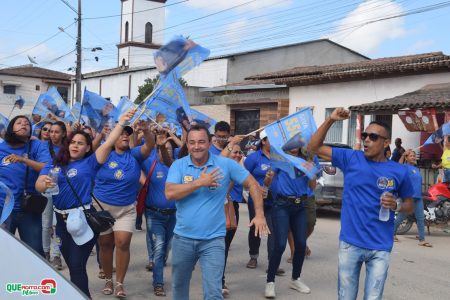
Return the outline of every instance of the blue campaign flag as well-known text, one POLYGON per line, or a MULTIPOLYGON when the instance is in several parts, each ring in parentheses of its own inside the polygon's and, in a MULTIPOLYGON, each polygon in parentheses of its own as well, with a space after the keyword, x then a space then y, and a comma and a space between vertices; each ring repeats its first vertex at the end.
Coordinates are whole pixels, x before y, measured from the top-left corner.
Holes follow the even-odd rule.
POLYGON ((68 121, 74 117, 70 115, 72 114, 70 109, 55 87, 51 87, 47 92, 41 94, 38 99, 32 112, 32 114, 40 115, 40 116, 45 118, 50 114, 52 114, 59 118, 64 119, 62 120, 68 121))
POLYGON ((296 174, 295 167, 312 179, 319 171, 318 167, 311 163, 299 157, 295 157, 284 152, 290 150, 306 146, 310 138, 317 129, 315 122, 312 116, 312 112, 310 108, 304 108, 299 111, 270 124, 265 127, 264 131, 270 142, 271 146, 271 164, 287 172, 294 179, 296 174))
POLYGON ((445 123, 426 140, 424 144, 425 145, 436 143, 441 143, 444 138, 446 135, 450 135, 450 121, 446 123, 445 123))
POLYGON ((116 108, 117 108, 117 112, 113 119, 117 122, 118 122, 119 118, 130 109, 133 108, 135 108, 135 104, 126 96, 122 96, 120 99, 118 104, 116 108))
POLYGON ((116 114, 117 116, 117 109, 111 102, 97 94, 93 92, 89 91, 85 88, 83 97, 83 101, 81 110, 81 114, 84 120, 88 120, 88 125, 95 129, 97 131, 101 131, 105 124, 113 120, 116 114))
POLYGON ((9 119, 2 114, 0 112, 0 136, 4 136, 4 132, 5 133, 9 123, 10 122, 9 119))
POLYGON ((217 123, 216 120, 215 120, 204 114, 196 110, 191 108, 191 111, 192 123, 204 126, 210 130, 211 132, 211 128, 213 130, 216 123, 217 123))
POLYGON ((5 198, 0 220, 0 225, 4 223, 5 221, 10 215, 14 207, 15 198, 11 190, 2 182, 0 182, 0 189, 5 198))
POLYGON ((22 97, 23 96, 18 96, 16 99, 15 104, 14 102, 14 106, 20 109, 22 109, 24 105, 25 101, 22 97))

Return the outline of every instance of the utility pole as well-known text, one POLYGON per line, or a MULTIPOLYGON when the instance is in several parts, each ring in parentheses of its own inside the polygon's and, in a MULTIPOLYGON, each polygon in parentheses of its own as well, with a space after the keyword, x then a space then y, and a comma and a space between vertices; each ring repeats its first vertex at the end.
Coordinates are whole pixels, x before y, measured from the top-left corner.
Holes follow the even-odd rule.
POLYGON ((78 29, 76 44, 77 57, 76 66, 76 76, 75 80, 76 84, 76 92, 75 101, 77 101, 81 102, 81 80, 82 76, 81 69, 82 54, 81 41, 81 29, 82 31, 81 22, 81 0, 78 0, 78 17, 77 21, 78 29))

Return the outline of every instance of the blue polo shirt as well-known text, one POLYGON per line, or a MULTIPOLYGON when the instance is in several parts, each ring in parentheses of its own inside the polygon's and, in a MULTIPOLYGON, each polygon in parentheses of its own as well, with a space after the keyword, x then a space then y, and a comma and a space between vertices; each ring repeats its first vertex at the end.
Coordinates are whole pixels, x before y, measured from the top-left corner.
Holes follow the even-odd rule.
MULTIPOLYGON (((26 169, 26 165, 22 163, 11 163, 5 158, 11 154, 15 154, 19 156, 27 156, 28 146, 27 144, 18 148, 13 148, 8 143, 4 142, 0 144, 0 181, 4 183, 11 191, 14 195, 15 200, 14 207, 14 211, 21 211, 20 204, 23 194, 25 182, 26 169)), ((29 158, 35 161, 45 163, 51 160, 48 149, 48 143, 37 140, 30 140, 31 145, 29 158)), ((36 193, 35 184, 39 173, 32 169, 30 166, 27 181, 27 192, 32 193, 36 193)), ((0 189, 0 207, 3 207, 6 194, 0 189)))
POLYGON ((174 232, 181 236, 193 239, 206 240, 218 237, 224 237, 226 233, 225 215, 223 206, 230 182, 231 180, 238 184, 242 184, 248 176, 249 172, 243 168, 235 161, 221 156, 217 156, 209 152, 208 160, 204 166, 199 167, 194 165, 189 155, 174 162, 170 168, 167 178, 167 183, 181 184, 191 182, 199 178, 199 177, 205 166, 208 173, 218 167, 223 177, 219 182, 220 186, 215 188, 201 187, 186 197, 176 201, 176 206, 177 210, 176 217, 177 220, 174 232))
POLYGON ((243 186, 239 184, 234 184, 233 188, 232 189, 229 194, 233 202, 235 202, 242 203, 243 197, 243 186))
POLYGON ((413 187, 406 167, 390 160, 383 162, 376 162, 367 159, 362 151, 357 151, 350 149, 332 148, 332 164, 341 169, 344 175, 344 185, 341 215, 341 225, 340 240, 361 248, 372 250, 391 251, 393 245, 394 225, 394 212, 391 211, 390 220, 385 222, 379 220, 380 198, 383 192, 388 191, 403 199, 412 197, 413 193, 413 187))
MULTIPOLYGON (((261 149, 260 149, 248 156, 244 161, 244 167, 249 171, 259 184, 261 186, 263 186, 265 176, 267 172, 271 168, 270 164, 270 160, 264 153, 261 149)), ((264 205, 268 206, 272 206, 272 199, 268 198, 269 199, 264 200, 264 205)), ((248 202, 253 201, 253 200, 249 194, 248 202)))
MULTIPOLYGON (((80 206, 80 204, 69 185, 63 172, 65 170, 74 189, 77 193, 83 204, 91 204, 91 195, 90 195, 95 177, 98 170, 102 165, 98 163, 95 153, 89 156, 80 160, 71 162, 63 168, 56 166, 57 170, 59 170, 58 180, 59 194, 52 196, 54 206, 58 209, 63 210, 80 206)), ((47 163, 40 173, 40 175, 47 175, 52 168, 55 168, 52 163, 47 163)))
POLYGON ((415 166, 407 164, 404 165, 408 168, 408 173, 410 177, 413 187, 413 197, 416 198, 422 199, 422 177, 419 169, 415 166))
POLYGON ((299 197, 304 195, 308 195, 308 188, 309 190, 308 184, 309 178, 306 176, 301 176, 294 179, 290 178, 289 173, 279 169, 275 169, 275 175, 272 182, 271 189, 272 187, 272 192, 275 198, 278 196, 292 196, 299 197))
POLYGON ((150 155, 149 158, 144 161, 142 165, 142 169, 147 177, 152 165, 156 161, 150 180, 148 190, 145 201, 145 206, 150 206, 162 209, 175 208, 175 201, 168 201, 165 195, 165 184, 169 168, 159 160, 156 149, 154 149, 150 155))
POLYGON ((139 189, 140 163, 143 162, 143 158, 141 154, 141 146, 139 146, 119 154, 115 151, 111 152, 106 162, 102 166, 97 173, 93 193, 96 198, 110 205, 119 206, 126 206, 135 202, 138 189, 139 189))
POLYGON ((214 154, 215 155, 220 155, 222 150, 222 149, 217 148, 214 144, 211 144, 209 151, 210 149, 210 153, 214 154))

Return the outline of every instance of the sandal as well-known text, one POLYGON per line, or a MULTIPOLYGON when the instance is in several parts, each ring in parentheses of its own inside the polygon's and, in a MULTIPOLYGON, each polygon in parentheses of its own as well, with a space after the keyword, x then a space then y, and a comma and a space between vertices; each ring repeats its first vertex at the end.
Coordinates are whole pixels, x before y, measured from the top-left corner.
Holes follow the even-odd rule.
POLYGON ((394 242, 399 242, 399 240, 397 236, 394 236, 394 242))
POLYGON ((105 281, 105 286, 102 291, 103 294, 105 295, 109 295, 113 294, 113 285, 112 278, 105 278, 106 282, 105 281))
POLYGON ((103 279, 107 278, 106 277, 106 275, 104 271, 102 270, 104 269, 100 269, 98 274, 98 278, 103 279))
POLYGON ((431 247, 429 248, 433 247, 430 243, 423 241, 422 241, 417 245, 425 247, 431 247))
POLYGON ((124 293, 123 283, 117 282, 116 283, 115 292, 115 296, 118 298, 125 299, 127 296, 125 292, 124 293))
POLYGON ((154 289, 154 295, 157 296, 166 296, 165 290, 164 290, 163 286, 156 286, 154 289))
POLYGON ((305 256, 307 258, 309 258, 311 255, 311 251, 309 247, 307 246, 306 245, 305 256))

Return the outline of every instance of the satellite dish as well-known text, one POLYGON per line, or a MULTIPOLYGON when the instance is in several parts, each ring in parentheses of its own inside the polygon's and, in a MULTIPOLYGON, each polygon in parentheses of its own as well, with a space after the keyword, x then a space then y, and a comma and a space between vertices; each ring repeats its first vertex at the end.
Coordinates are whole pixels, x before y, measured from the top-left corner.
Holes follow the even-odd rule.
POLYGON ((32 64, 39 64, 35 61, 35 57, 33 58, 28 55, 27 56, 29 60, 32 64))

